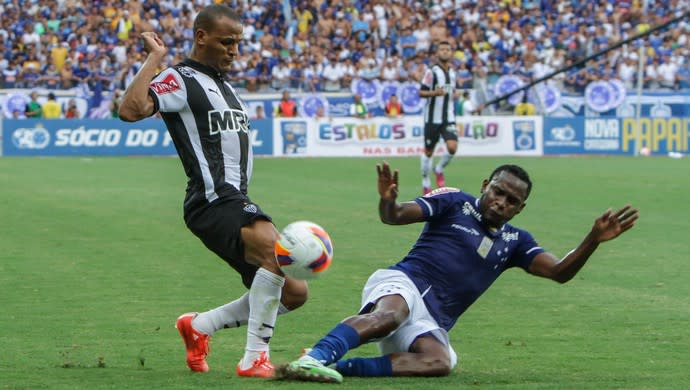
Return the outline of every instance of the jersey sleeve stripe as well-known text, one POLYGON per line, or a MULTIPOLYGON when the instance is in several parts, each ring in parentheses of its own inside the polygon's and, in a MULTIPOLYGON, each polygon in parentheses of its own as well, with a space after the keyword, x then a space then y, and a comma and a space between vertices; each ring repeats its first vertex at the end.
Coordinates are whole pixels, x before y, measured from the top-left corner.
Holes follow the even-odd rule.
POLYGON ((155 114, 159 111, 160 105, 158 97, 154 91, 152 90, 154 89, 149 88, 148 93, 151 98, 152 98, 154 106, 153 110, 154 111, 148 115, 151 116, 155 114))
POLYGON ((433 209, 431 206, 425 199, 421 198, 417 198, 417 202, 421 205, 420 206, 426 207, 428 216, 433 216, 433 209))
POLYGON ((525 252, 527 254, 529 254, 537 250, 543 250, 542 247, 536 246, 538 247, 534 247, 530 249, 525 252))

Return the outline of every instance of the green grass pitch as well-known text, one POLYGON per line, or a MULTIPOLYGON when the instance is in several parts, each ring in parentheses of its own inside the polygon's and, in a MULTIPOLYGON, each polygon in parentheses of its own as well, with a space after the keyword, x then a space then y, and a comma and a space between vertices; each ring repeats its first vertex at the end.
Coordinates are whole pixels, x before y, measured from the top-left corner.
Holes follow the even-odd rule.
MULTIPOLYGON (((181 210, 186 179, 176 158, 0 158, 0 388, 55 389, 317 388, 325 385, 237 378, 233 371, 244 347, 246 328, 219 331, 211 342, 210 373, 193 375, 184 365, 184 347, 173 325, 179 313, 205 310, 234 299, 244 291, 235 273, 209 251, 184 227, 181 210)), ((637 227, 616 241, 604 244, 574 280, 564 285, 530 276, 519 270, 508 271, 460 320, 449 336, 461 360, 458 368, 445 378, 347 378, 342 388, 401 389, 437 388, 536 389, 690 389, 690 289, 689 228, 690 159, 592 157, 588 158, 456 158, 447 169, 447 183, 477 194, 482 180, 498 164, 512 162, 526 167, 535 183, 527 208, 512 222, 531 231, 541 245, 560 256, 576 245, 604 209, 630 203, 641 209, 637 227)), ((280 318, 271 344, 274 363, 289 362, 339 321, 357 310, 362 284, 372 271, 401 259, 413 243, 423 225, 387 226, 378 221, 375 163, 374 159, 277 159, 257 158, 249 195, 281 226, 302 218, 324 225, 333 239, 336 254, 330 271, 311 283, 310 299, 303 308, 280 318)), ((390 165, 400 170, 400 200, 410 200, 421 191, 418 158, 394 158, 390 165)), ((347 356, 373 356, 377 349, 367 344, 347 356)))

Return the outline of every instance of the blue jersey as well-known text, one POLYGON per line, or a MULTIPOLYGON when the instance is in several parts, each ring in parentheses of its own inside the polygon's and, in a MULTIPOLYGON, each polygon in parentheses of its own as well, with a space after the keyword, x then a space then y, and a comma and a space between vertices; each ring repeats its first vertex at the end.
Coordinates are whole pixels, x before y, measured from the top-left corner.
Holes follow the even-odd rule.
POLYGON ((450 330, 463 312, 491 285, 504 270, 517 266, 527 270, 535 256, 544 251, 527 231, 506 224, 493 233, 482 224, 479 209, 479 199, 454 188, 445 188, 415 200, 422 208, 426 222, 424 229, 410 252, 398 263, 390 268, 402 271, 414 282, 423 297, 429 312, 443 329, 450 330))

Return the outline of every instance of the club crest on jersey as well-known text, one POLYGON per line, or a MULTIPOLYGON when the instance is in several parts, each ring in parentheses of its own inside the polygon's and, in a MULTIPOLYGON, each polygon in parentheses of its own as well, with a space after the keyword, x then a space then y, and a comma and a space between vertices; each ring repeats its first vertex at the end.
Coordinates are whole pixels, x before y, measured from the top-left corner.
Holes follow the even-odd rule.
POLYGON ((192 68, 184 66, 175 69, 182 75, 188 78, 193 78, 196 72, 192 69, 192 68))
POLYGON ((171 72, 163 80, 159 82, 154 82, 150 84, 150 88, 152 88, 156 93, 156 94, 160 95, 173 92, 181 89, 181 86, 179 82, 171 72))
POLYGON ((237 132, 239 131, 248 132, 249 122, 245 111, 236 109, 227 109, 223 110, 213 110, 208 112, 209 132, 212 135, 222 132, 226 132, 230 131, 237 132))
POLYGON ((502 236, 503 241, 508 242, 519 239, 519 232, 514 232, 510 233, 508 232, 504 232, 503 231, 502 236))
POLYGON ((248 213, 256 213, 258 210, 257 206, 253 204, 248 204, 244 206, 243 210, 248 213))
POLYGON ((474 207, 468 202, 464 202, 462 209, 463 214, 468 215, 472 215, 476 220, 481 222, 482 221, 482 217, 480 213, 476 211, 474 207))

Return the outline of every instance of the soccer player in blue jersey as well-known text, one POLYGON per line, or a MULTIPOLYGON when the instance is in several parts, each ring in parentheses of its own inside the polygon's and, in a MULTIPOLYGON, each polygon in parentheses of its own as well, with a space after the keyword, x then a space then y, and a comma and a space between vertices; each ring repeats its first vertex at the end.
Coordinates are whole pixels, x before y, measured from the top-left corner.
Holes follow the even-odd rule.
POLYGON ((507 224, 510 220, 524 209, 532 184, 526 171, 515 165, 500 165, 483 181, 479 198, 454 188, 441 188, 415 200, 401 203, 396 201, 398 190, 398 171, 393 172, 386 162, 378 165, 379 214, 383 223, 394 225, 427 222, 416 243, 401 261, 387 269, 380 269, 372 274, 363 289, 361 309, 358 314, 347 318, 337 325, 306 354, 282 368, 282 375, 289 379, 340 383, 344 376, 447 376, 457 363, 457 356, 449 342, 448 333, 457 320, 506 269, 519 266, 530 274, 565 283, 574 277, 601 243, 614 239, 633 227, 638 217, 638 210, 628 205, 616 211, 608 210, 595 220, 591 229, 579 245, 560 259, 542 249, 528 231, 507 224), (354 358, 340 360, 348 351, 370 341, 377 341, 382 356, 373 358, 354 358))

